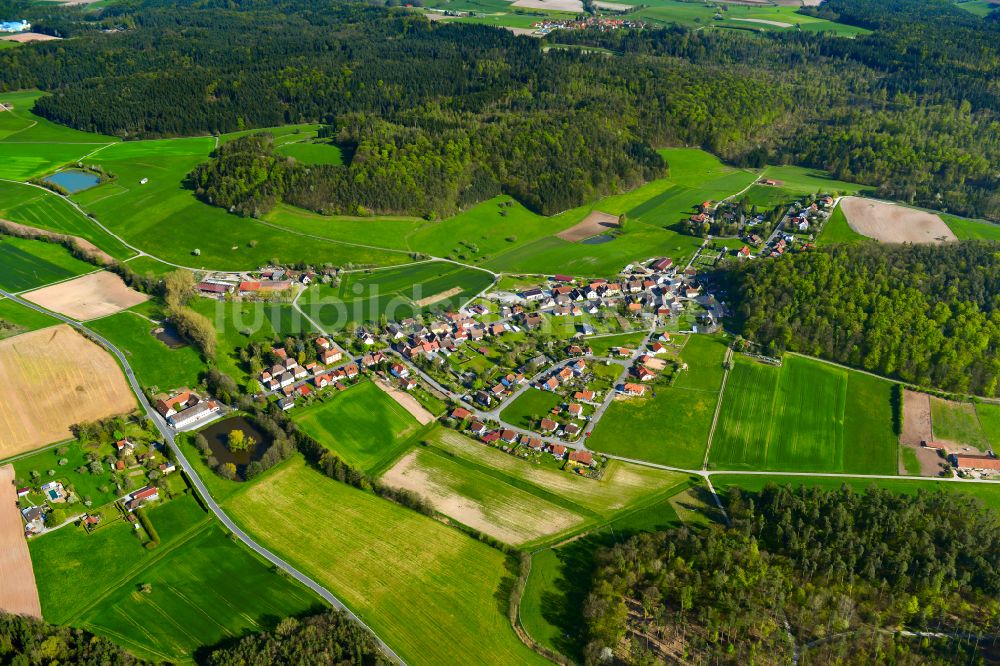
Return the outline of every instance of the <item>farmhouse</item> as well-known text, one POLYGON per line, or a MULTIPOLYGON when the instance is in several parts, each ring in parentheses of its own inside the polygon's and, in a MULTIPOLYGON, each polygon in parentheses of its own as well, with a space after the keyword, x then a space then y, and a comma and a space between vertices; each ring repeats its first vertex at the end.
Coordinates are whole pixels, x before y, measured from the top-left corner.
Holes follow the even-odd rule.
POLYGON ((180 411, 199 402, 199 397, 186 388, 180 390, 171 396, 157 399, 154 406, 157 410, 164 418, 168 418, 180 411))
POLYGON ((149 501, 155 501, 159 499, 158 489, 154 486, 146 486, 130 495, 126 501, 125 506, 128 511, 133 511, 149 501))
POLYGON ((205 401, 188 408, 167 418, 167 422, 176 429, 185 428, 211 417, 221 411, 219 404, 214 401, 205 401))
POLYGON ((959 468, 985 470, 1000 470, 1000 459, 990 455, 974 455, 952 454, 950 458, 955 467, 959 468))

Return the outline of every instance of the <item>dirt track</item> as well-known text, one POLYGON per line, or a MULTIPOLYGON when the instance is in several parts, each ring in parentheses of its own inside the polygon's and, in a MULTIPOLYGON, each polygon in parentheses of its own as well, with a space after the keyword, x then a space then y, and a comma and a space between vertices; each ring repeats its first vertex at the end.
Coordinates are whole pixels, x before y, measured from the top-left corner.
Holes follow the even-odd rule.
POLYGON ((40 446, 69 438, 71 425, 130 412, 136 407, 136 400, 119 366, 107 352, 65 324, 18 335, 0 342, 0 384, 5 388, 0 404, 0 459, 31 450, 40 446))
POLYGON ((855 232, 882 242, 893 243, 940 243, 957 240, 956 236, 937 215, 895 204, 857 197, 844 197, 840 204, 849 225, 855 232))
POLYGON ((558 238, 571 242, 578 242, 618 227, 618 217, 613 215, 597 211, 593 211, 579 223, 557 234, 558 238))
MULTIPOLYGON (((935 450, 922 447, 920 442, 929 442, 933 440, 930 400, 928 394, 905 390, 903 396, 903 427, 900 437, 900 444, 914 451, 920 464, 921 476, 936 476, 940 470, 941 460, 935 450)), ((900 474, 906 474, 902 461, 900 461, 899 470, 900 474)))
POLYGON ((108 272, 100 272, 87 275, 65 282, 35 290, 23 295, 25 299, 51 310, 81 321, 104 317, 145 302, 149 297, 129 288, 118 275, 108 272))
POLYGON ((41 608, 27 542, 24 536, 24 527, 16 503, 16 490, 13 483, 14 477, 14 469, 10 464, 0 467, 0 610, 15 614, 42 618, 41 608))
POLYGON ((459 294, 463 291, 462 287, 457 287, 457 286, 442 292, 418 300, 414 303, 419 307, 424 307, 447 299, 455 295, 459 294))

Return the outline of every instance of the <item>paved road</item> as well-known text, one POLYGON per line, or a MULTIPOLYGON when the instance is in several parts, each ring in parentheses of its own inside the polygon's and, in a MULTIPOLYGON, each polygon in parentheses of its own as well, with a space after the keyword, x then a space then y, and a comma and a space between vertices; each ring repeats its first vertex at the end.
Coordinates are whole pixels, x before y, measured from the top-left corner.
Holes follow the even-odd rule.
POLYGON ((82 331, 115 355, 121 364, 128 380, 141 405, 175 455, 176 459, 217 519, 246 545, 277 567, 309 588, 335 608, 343 611, 371 633, 385 654, 400 664, 404 664, 403 660, 386 644, 358 617, 327 589, 255 541, 234 523, 214 500, 206 487, 176 443, 173 432, 147 400, 127 359, 121 351, 107 339, 75 320, 47 310, 0 289, 0 294, 28 308, 53 317, 82 331))

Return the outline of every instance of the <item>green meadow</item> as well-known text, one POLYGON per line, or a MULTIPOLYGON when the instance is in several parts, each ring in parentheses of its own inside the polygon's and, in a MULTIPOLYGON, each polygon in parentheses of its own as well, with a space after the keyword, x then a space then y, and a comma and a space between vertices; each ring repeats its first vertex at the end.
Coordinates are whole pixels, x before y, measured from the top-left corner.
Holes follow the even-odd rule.
POLYGON ((689 335, 679 358, 688 365, 688 370, 680 372, 672 386, 647 387, 647 396, 640 398, 617 399, 609 407, 588 440, 588 447, 599 451, 686 469, 697 469, 702 467, 712 420, 718 401, 724 371, 723 364, 727 344, 723 338, 700 335, 689 335))
POLYGON ((787 31, 801 30, 806 31, 825 31, 841 36, 849 37, 870 32, 864 29, 798 13, 796 6, 716 4, 685 2, 681 0, 650 0, 635 14, 639 17, 655 23, 674 23, 690 27, 742 29, 746 30, 787 31))
POLYGON ((290 579, 279 576, 257 556, 226 537, 221 528, 211 521, 191 496, 183 496, 147 512, 161 538, 160 546, 150 551, 142 547, 130 524, 117 521, 88 535, 82 528, 66 528, 31 541, 30 549, 45 618, 51 622, 82 627, 113 640, 140 657, 161 661, 188 661, 195 650, 253 631, 271 629, 277 619, 319 607, 322 601, 290 579), (148 593, 140 590, 144 584, 152 587, 148 593))
POLYGON ((158 325, 143 315, 133 310, 128 310, 104 318, 88 322, 88 326, 108 339, 124 353, 144 388, 152 388, 154 392, 169 391, 175 388, 197 385, 199 376, 206 368, 197 350, 189 345, 172 349, 155 337, 152 332, 158 325))
POLYGON ((795 355, 786 355, 780 368, 738 356, 727 383, 717 426, 711 446, 710 469, 746 469, 883 474, 897 474, 898 437, 893 433, 890 382, 795 355))
POLYGON ((408 447, 407 439, 419 429, 419 423, 391 397, 372 382, 366 381, 327 397, 324 401, 294 410, 292 417, 301 429, 349 463, 369 473, 386 465, 399 456, 408 447))
POLYGON ((13 292, 17 292, 35 288, 95 271, 96 267, 75 258, 70 252, 60 245, 47 242, 0 235, 0 266, 4 267, 0 275, 0 288, 13 292))
POLYGON ((286 262, 305 261, 319 265, 329 262, 338 265, 353 263, 388 265, 409 261, 406 254, 348 245, 292 234, 254 219, 239 217, 200 201, 183 185, 187 175, 200 163, 208 160, 216 142, 211 137, 126 142, 109 146, 89 158, 86 163, 100 166, 118 175, 116 180, 73 195, 74 200, 113 231, 155 257, 186 266, 215 269, 242 269, 267 264, 274 258, 286 262))
POLYGON ((40 229, 81 237, 89 241, 116 259, 125 259, 135 255, 133 251, 98 226, 60 196, 43 188, 25 184, 0 181, 0 218, 40 229))
POLYGON ((930 398, 932 429, 935 440, 943 440, 959 444, 971 446, 981 451, 987 451, 990 447, 990 441, 984 429, 979 416, 980 411, 988 411, 989 406, 945 400, 932 396, 930 398))
POLYGON ((506 616, 507 598, 514 574, 514 564, 503 553, 435 520, 326 477, 296 457, 225 502, 227 512, 256 539, 331 590, 411 665, 452 663, 458 654, 467 663, 514 664, 542 664, 549 663, 520 642, 506 616))
POLYGON ((507 404, 501 413, 501 418, 506 422, 522 428, 529 429, 536 427, 539 419, 549 416, 553 408, 558 408, 563 401, 561 396, 553 392, 530 388, 513 401, 507 404))
POLYGON ((0 92, 0 102, 13 105, 12 110, 0 113, 0 179, 23 180, 43 175, 67 163, 79 161, 92 152, 118 140, 110 137, 79 131, 53 123, 30 112, 35 100, 43 94, 38 91, 0 92))
POLYGON ((293 142, 282 145, 277 148, 277 153, 293 158, 298 161, 306 164, 337 165, 343 164, 341 149, 335 145, 328 143, 293 142))
POLYGON ((960 240, 977 240, 1000 241, 1000 225, 983 220, 975 220, 942 213, 938 213, 941 218, 960 240))
POLYGON ((492 284, 493 276, 488 272, 444 262, 432 261, 379 270, 357 271, 343 274, 339 285, 313 285, 300 297, 299 306, 323 326, 340 328, 350 322, 377 322, 383 314, 390 320, 400 320, 426 310, 454 309, 492 284))
POLYGON ((0 339, 11 337, 18 334, 59 324, 60 321, 50 316, 36 311, 6 298, 0 298, 0 339))
POLYGON ((842 208, 838 205, 827 222, 817 241, 817 246, 825 246, 833 244, 847 243, 866 242, 872 240, 854 231, 849 225, 843 212, 842 208))

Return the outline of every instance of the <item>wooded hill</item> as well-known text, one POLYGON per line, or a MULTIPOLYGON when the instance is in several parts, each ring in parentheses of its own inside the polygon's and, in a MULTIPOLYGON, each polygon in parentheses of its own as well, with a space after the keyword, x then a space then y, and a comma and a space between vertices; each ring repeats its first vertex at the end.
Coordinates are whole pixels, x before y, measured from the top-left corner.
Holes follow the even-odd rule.
POLYGON ((982 663, 975 637, 997 634, 1000 553, 994 545, 1000 536, 998 517, 974 498, 942 492, 900 496, 874 487, 859 495, 846 487, 839 491, 769 486, 754 495, 733 488, 727 501, 733 527, 693 531, 686 527, 655 534, 644 534, 599 553, 593 587, 585 608, 591 640, 586 649, 587 663, 649 664, 676 659, 695 664, 793 663, 796 651, 802 664, 931 664, 982 663), (908 637, 895 632, 903 630, 956 634, 955 638, 908 637))
POLYGON ((732 277, 736 293, 738 328, 748 338, 763 345, 769 353, 791 350, 829 359, 920 385, 990 396, 1000 392, 1000 261, 993 243, 965 242, 940 245, 896 246, 871 243, 827 248, 815 252, 787 255, 775 260, 752 262, 733 269, 732 277))
MULTIPOLYGON (((990 79, 997 67, 1000 27, 939 0, 839 0, 829 5, 843 20, 871 26, 876 33, 851 39, 808 33, 759 34, 740 31, 661 30, 557 33, 549 39, 603 45, 621 54, 613 58, 558 48, 545 53, 540 42, 484 26, 431 23, 412 13, 360 5, 299 0, 181 1, 148 0, 113 4, 85 21, 91 26, 122 25, 128 29, 111 35, 81 28, 78 39, 4 51, 0 56, 0 88, 40 87, 55 94, 38 101, 37 112, 55 121, 128 138, 222 132, 305 121, 328 123, 336 139, 356 151, 350 166, 304 170, 292 167, 298 204, 324 212, 403 212, 430 216, 447 214, 504 190, 538 212, 553 213, 665 173, 652 146, 697 145, 744 165, 792 161, 833 169, 837 177, 878 185, 881 194, 1000 220, 998 94, 990 79)), ((218 192, 245 190, 236 208, 247 213, 265 210, 269 199, 253 199, 262 189, 233 187, 219 181, 205 186, 218 192)), ((282 197, 286 189, 280 184, 267 189, 282 197)))

